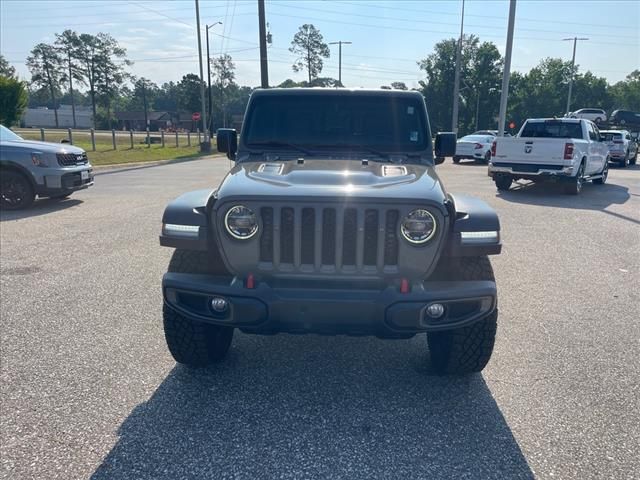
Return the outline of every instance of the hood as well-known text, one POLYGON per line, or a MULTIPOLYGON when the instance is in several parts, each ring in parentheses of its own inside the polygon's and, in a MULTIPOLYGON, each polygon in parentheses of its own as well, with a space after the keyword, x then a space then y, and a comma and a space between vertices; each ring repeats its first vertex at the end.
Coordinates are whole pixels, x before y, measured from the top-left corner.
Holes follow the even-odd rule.
POLYGON ((2 141, 1 145, 3 149, 7 148, 26 149, 46 153, 61 153, 82 154, 86 152, 82 149, 68 144, 45 142, 25 140, 18 141, 2 141))
POLYGON ((232 198, 279 197, 289 197, 360 198, 415 200, 429 200, 441 203, 445 198, 444 189, 432 166, 417 164, 398 164, 375 162, 364 163, 360 160, 312 159, 299 163, 295 160, 272 162, 240 162, 227 175, 220 186, 217 193, 220 199, 232 198))

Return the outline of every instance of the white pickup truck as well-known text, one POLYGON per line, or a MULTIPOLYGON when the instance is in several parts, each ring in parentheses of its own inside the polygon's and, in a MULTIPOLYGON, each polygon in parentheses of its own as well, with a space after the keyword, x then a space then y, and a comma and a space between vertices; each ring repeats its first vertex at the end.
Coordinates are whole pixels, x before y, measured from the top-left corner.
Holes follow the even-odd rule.
POLYGON ((492 159, 489 164, 488 173, 493 179, 498 190, 508 190, 513 182, 523 178, 534 182, 545 181, 564 182, 566 193, 579 194, 584 182, 590 180, 597 184, 604 184, 608 175, 609 150, 597 127, 593 122, 583 119, 527 119, 516 137, 497 137, 492 146, 492 159))

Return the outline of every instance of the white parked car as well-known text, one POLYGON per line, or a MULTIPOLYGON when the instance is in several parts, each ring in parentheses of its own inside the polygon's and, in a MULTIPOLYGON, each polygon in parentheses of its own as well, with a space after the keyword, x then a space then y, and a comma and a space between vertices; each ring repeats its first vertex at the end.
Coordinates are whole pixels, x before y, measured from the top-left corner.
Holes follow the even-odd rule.
POLYGON ((584 182, 590 180, 597 184, 605 183, 608 173, 609 149, 595 124, 589 120, 564 118, 563 119, 527 119, 517 136, 511 138, 497 137, 492 146, 492 160, 487 171, 493 179, 498 190, 508 190, 513 181, 521 179, 531 180, 535 182, 547 181, 562 182, 568 194, 579 194, 584 182))
POLYGON ((453 158, 453 163, 458 163, 463 159, 472 159, 479 163, 484 163, 488 164, 491 159, 491 146, 496 137, 492 135, 473 135, 473 134, 461 138, 457 141, 456 152, 453 158))
POLYGON ((607 121, 608 117, 605 111, 601 109, 591 108, 584 108, 570 113, 569 116, 571 118, 581 118, 593 121, 597 124, 607 121))
POLYGON ((609 160, 612 162, 617 162, 620 166, 625 167, 636 163, 638 152, 638 145, 631 136, 630 132, 623 130, 608 130, 604 131, 599 131, 609 149, 609 160))

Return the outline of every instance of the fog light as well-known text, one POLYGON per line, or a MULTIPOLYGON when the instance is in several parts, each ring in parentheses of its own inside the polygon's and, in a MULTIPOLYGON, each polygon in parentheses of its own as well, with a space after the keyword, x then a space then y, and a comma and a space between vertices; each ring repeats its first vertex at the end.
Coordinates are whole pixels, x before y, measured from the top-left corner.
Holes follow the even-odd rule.
POLYGON ((213 311, 217 313, 221 313, 225 312, 228 308, 228 301, 225 299, 221 297, 214 297, 211 301, 211 307, 213 311))
POLYGON ((437 318, 441 317, 444 313, 445 309, 443 305, 438 303, 434 303, 429 305, 426 309, 427 315, 431 317, 432 318, 437 318))

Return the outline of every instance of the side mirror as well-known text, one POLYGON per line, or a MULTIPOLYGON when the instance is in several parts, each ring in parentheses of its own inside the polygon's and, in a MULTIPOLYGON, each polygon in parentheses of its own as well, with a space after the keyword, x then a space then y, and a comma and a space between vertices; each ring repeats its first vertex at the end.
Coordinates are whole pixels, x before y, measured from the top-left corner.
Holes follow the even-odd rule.
POLYGON ((235 161, 235 155, 237 151, 237 134, 235 129, 222 128, 217 130, 216 135, 217 150, 222 153, 226 153, 228 158, 235 161))
POLYGON ((436 160, 435 159, 436 164, 444 163, 444 158, 454 156, 456 151, 457 135, 453 132, 445 132, 443 133, 437 133, 435 139, 434 153, 436 160))

